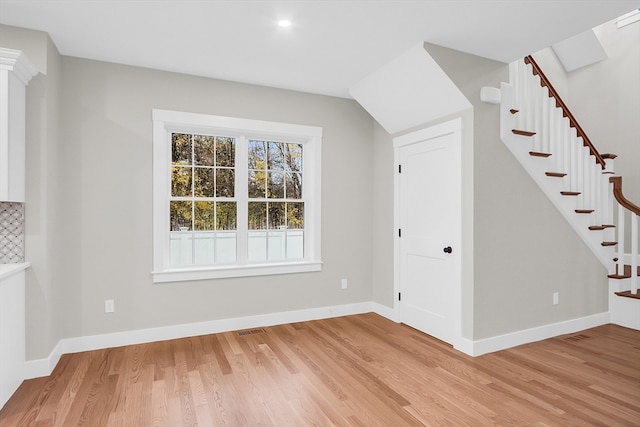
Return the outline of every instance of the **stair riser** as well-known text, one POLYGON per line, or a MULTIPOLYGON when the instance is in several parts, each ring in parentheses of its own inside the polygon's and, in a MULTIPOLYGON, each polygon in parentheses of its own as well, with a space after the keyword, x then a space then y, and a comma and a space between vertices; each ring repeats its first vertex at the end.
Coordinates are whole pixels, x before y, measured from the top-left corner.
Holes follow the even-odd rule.
POLYGON ((629 279, 618 280, 610 279, 609 284, 609 310, 611 317, 610 322, 625 327, 636 329, 640 329, 640 300, 616 296, 614 292, 618 292, 629 289, 629 279))

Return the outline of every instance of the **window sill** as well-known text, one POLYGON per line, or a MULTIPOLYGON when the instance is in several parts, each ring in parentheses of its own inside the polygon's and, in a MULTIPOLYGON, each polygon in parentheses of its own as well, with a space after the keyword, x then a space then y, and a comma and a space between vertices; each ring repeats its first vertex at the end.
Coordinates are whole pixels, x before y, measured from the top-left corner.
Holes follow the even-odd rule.
POLYGON ((248 266, 232 266, 192 268, 178 268, 152 272, 153 282, 158 283, 214 279, 257 276, 299 273, 321 271, 322 265, 321 261, 304 262, 263 264, 259 264, 248 266))

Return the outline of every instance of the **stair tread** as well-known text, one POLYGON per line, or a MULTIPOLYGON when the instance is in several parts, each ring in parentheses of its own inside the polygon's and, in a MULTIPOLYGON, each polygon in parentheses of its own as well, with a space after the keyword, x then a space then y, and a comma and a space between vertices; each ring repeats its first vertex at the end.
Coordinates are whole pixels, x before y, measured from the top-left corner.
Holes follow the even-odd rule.
POLYGON ((547 153, 531 151, 528 153, 532 156, 537 157, 546 157, 544 158, 551 156, 551 153, 547 153))
POLYGON ((614 293, 618 296, 632 298, 636 299, 640 299, 640 291, 634 294, 629 290, 628 291, 616 292, 614 293))
POLYGON ((519 112, 519 110, 517 109, 511 109, 509 110, 511 114, 515 114, 519 112))
POLYGON ((567 175, 566 173, 556 172, 545 172, 545 175, 549 177, 563 177, 567 175))
MULTIPOLYGON (((631 265, 624 264, 624 273, 622 274, 614 274, 608 275, 609 278, 616 279, 622 279, 631 278, 631 265)), ((638 266, 637 271, 637 276, 640 276, 640 266, 638 266)))
POLYGON ((581 194, 580 192, 566 191, 560 191, 561 195, 568 196, 576 196, 581 194))
POLYGON ((512 133, 517 135, 526 136, 533 136, 537 133, 535 132, 528 131, 516 129, 512 129, 512 133))
POLYGON ((618 242, 602 242, 601 245, 604 246, 614 246, 618 244, 618 242))
POLYGON ((597 231, 602 230, 609 228, 615 228, 615 225, 606 224, 604 225, 597 225, 589 226, 588 229, 593 231, 597 231))
POLYGON ((579 214, 589 214, 593 212, 594 212, 594 210, 584 209, 576 209, 575 212, 579 214))

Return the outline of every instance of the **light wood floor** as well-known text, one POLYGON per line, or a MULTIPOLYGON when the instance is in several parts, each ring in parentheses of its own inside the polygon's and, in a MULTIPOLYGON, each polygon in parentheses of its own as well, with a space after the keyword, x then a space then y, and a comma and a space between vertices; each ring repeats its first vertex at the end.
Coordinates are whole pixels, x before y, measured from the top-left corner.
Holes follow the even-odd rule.
POLYGON ((442 425, 451 426, 585 426, 640 426, 640 332, 612 325, 604 326, 475 358, 468 357, 435 339, 371 313, 367 314, 273 327, 242 334, 234 332, 64 355, 51 376, 26 381, 0 412, 0 426, 249 426, 305 426, 309 425, 396 426, 442 425))

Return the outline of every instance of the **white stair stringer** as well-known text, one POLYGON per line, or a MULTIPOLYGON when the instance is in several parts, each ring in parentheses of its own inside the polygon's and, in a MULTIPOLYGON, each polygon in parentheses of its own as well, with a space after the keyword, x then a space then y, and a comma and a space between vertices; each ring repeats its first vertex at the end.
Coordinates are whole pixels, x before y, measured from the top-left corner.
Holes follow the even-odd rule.
POLYGON ((595 212, 601 203, 595 193, 611 192, 608 181, 608 175, 603 175, 601 165, 588 166, 590 156, 587 148, 583 147, 582 138, 578 138, 566 119, 557 118, 557 108, 547 102, 546 88, 538 87, 534 96, 534 108, 530 107, 528 111, 522 111, 524 105, 518 105, 515 96, 515 89, 511 84, 501 83, 501 139, 541 189, 583 240, 610 274, 614 267, 613 259, 615 255, 614 246, 603 246, 602 242, 614 240, 615 229, 590 230, 588 226, 608 224, 613 208, 613 200, 599 212, 595 212), (554 114, 551 125, 538 114, 530 110, 539 108, 545 113, 554 114), (536 132, 534 137, 513 134, 512 129, 517 129, 536 132), (551 152, 551 157, 536 157, 529 155, 530 151, 551 152), (565 177, 548 177, 545 172, 555 172, 568 173, 565 177), (578 196, 563 196, 560 191, 577 191, 582 193, 578 196), (595 209, 592 214, 578 214, 575 209, 595 209), (513 115, 510 109, 521 110, 513 115), (561 145, 558 140, 564 141, 561 145))

